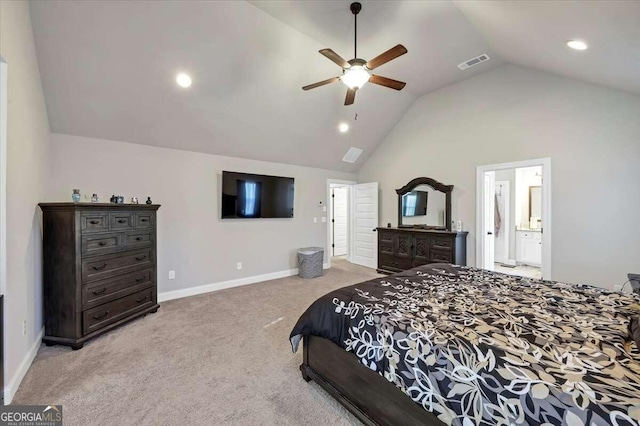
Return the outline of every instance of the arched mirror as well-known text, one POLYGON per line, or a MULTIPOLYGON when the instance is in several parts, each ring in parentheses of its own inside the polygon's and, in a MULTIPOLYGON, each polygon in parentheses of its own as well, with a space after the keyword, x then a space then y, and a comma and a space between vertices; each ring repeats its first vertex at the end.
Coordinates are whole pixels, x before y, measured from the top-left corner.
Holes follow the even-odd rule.
POLYGON ((453 189, 453 185, 446 185, 427 177, 421 177, 412 180, 408 184, 401 188, 396 190, 398 197, 398 227, 414 227, 428 229, 434 229, 451 230, 451 193, 453 189))

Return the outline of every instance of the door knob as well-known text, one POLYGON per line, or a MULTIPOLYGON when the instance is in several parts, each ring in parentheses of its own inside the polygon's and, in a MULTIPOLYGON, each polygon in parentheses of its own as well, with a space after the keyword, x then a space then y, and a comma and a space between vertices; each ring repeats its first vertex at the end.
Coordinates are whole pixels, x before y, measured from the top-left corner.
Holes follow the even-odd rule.
POLYGON ((377 228, 376 230, 375 228, 371 231, 376 232, 377 232, 377 228))
POLYGON ((487 232, 487 235, 493 235, 493 233, 491 232, 487 232))

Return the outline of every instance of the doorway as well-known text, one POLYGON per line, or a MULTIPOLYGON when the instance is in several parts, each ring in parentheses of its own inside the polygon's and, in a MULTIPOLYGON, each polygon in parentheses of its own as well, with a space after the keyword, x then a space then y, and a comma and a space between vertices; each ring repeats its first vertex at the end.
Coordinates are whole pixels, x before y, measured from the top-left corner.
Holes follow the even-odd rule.
POLYGON ((497 164, 478 167, 477 172, 477 267, 503 273, 537 279, 551 279, 551 169, 550 158, 510 163, 497 164))
POLYGON ((344 181, 327 179, 327 214, 328 218, 327 235, 327 259, 330 267, 332 261, 344 261, 371 268, 377 268, 377 239, 376 228, 378 224, 378 182, 360 184, 350 181, 344 181))

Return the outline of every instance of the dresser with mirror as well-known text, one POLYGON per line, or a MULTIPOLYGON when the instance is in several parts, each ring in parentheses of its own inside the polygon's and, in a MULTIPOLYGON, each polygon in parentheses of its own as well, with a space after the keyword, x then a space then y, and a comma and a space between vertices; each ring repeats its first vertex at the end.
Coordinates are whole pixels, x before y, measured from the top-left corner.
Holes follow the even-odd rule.
POLYGON ((466 266, 466 244, 467 232, 452 231, 451 214, 451 195, 454 185, 446 185, 427 177, 420 177, 412 180, 401 188, 397 189, 398 227, 377 228, 378 234, 378 271, 382 273, 394 273, 431 263, 449 263, 466 266))

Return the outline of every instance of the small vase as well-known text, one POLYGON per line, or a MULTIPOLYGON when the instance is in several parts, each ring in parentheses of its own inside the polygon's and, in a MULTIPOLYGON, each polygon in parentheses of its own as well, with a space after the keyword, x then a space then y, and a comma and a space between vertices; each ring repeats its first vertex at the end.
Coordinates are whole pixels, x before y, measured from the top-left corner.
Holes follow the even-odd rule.
POLYGON ((72 198, 73 202, 77 203, 80 202, 81 197, 80 190, 78 189, 73 189, 72 198))

